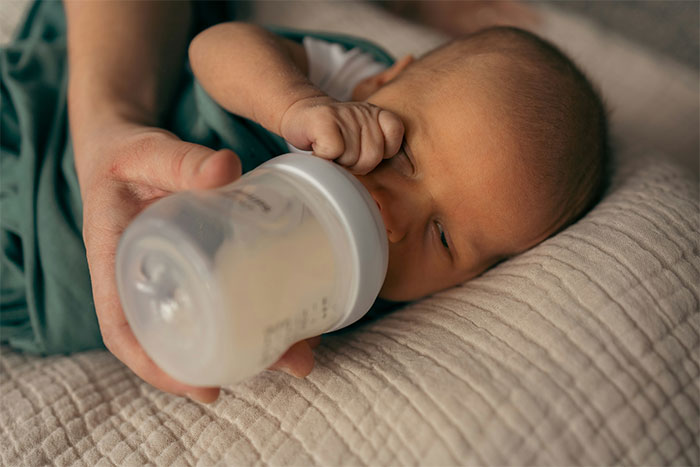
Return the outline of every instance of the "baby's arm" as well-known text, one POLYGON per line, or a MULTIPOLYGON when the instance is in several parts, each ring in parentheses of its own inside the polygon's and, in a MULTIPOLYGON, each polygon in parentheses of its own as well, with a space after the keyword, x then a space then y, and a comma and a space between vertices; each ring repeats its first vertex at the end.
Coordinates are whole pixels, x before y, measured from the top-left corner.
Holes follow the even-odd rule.
POLYGON ((230 112, 255 121, 284 138, 296 147, 313 150, 315 155, 338 162, 356 173, 364 174, 371 170, 384 158, 393 156, 399 150, 403 136, 403 124, 395 114, 365 102, 339 102, 331 98, 313 85, 306 76, 308 65, 304 48, 299 44, 274 35, 258 26, 242 23, 223 23, 208 29, 198 35, 192 42, 189 49, 190 61, 194 74, 213 99, 230 112))

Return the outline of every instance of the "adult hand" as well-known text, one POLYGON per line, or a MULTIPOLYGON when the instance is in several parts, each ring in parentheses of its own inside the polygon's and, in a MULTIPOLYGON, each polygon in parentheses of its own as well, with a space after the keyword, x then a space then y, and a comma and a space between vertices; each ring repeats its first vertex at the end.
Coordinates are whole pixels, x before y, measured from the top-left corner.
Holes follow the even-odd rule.
MULTIPOLYGON (((181 141, 173 134, 161 129, 119 121, 81 138, 80 147, 75 147, 77 168, 83 202, 83 234, 91 276, 95 306, 103 339, 107 348, 141 378, 161 390, 179 395, 185 395, 202 402, 212 402, 218 397, 219 388, 194 387, 175 380, 165 373, 149 358, 136 339, 128 324, 120 304, 115 277, 115 255, 119 238, 132 219, 149 204, 164 196, 181 190, 214 188, 231 182, 241 176, 241 163, 236 154, 229 150, 215 151, 202 146, 181 141)), ((299 377, 307 375, 313 367, 312 348, 320 342, 318 337, 294 344, 272 368, 282 370, 299 377)))

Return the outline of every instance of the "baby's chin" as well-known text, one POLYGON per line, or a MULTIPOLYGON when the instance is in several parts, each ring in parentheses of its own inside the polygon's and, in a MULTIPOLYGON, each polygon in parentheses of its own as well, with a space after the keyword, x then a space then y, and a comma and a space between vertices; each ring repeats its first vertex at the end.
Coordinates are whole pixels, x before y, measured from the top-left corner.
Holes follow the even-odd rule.
POLYGON ((418 300, 438 291, 430 292, 418 291, 411 287, 406 287, 399 284, 392 284, 390 280, 385 282, 380 291, 378 297, 383 300, 394 302, 406 302, 418 300))

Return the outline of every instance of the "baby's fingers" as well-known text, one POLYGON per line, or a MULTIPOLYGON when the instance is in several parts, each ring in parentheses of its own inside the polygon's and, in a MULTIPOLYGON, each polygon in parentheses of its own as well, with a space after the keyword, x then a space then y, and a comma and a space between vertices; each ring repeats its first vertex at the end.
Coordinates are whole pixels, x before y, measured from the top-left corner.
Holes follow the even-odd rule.
POLYGON ((403 139, 404 131, 404 127, 400 118, 392 112, 382 109, 379 113, 378 117, 378 122, 384 137, 384 152, 383 156, 385 159, 393 156, 400 150, 403 139))
POLYGON ((357 153, 353 154, 354 157, 345 164, 352 173, 361 175, 365 175, 375 168, 382 160, 385 152, 385 145, 384 136, 382 131, 378 124, 373 122, 362 126, 359 132, 360 148, 359 154, 357 153))
POLYGON ((359 154, 347 151, 343 157, 349 156, 346 162, 338 161, 345 166, 354 174, 365 175, 376 167, 382 160, 393 156, 400 150, 403 139, 404 129, 402 121, 392 112, 372 106, 372 112, 367 121, 363 122, 357 134, 361 146, 359 154))
POLYGON ((361 139, 360 135, 363 130, 357 122, 350 120, 339 127, 343 137, 344 151, 334 159, 335 162, 345 167, 351 168, 353 166, 357 163, 360 156, 361 144, 361 139))
POLYGON ((334 160, 343 155, 346 151, 346 141, 345 136, 340 126, 333 119, 329 119, 318 122, 313 130, 314 137, 312 139, 311 149, 315 155, 327 160, 334 160))

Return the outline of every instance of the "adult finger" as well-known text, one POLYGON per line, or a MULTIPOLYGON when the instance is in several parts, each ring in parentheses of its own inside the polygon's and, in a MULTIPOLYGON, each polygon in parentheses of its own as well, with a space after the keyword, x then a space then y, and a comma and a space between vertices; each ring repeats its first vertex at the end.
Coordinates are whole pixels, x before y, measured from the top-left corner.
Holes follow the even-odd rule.
POLYGON ((105 275, 107 264, 103 267, 97 266, 93 260, 91 270, 94 280, 101 284, 94 287, 95 302, 101 331, 105 345, 116 357, 126 365, 138 376, 148 383, 161 390, 178 395, 185 395, 202 402, 213 402, 218 396, 219 388, 194 387, 175 380, 159 368, 148 356, 137 341, 126 320, 116 293, 116 288, 112 286, 114 279, 99 281, 98 278, 105 275))
POLYGON ((306 340, 311 348, 311 349, 315 349, 321 342, 321 336, 317 336, 309 338, 306 340))
POLYGON ((299 378, 305 377, 312 371, 314 364, 314 358, 311 343, 315 343, 315 341, 303 340, 292 345, 278 361, 269 368, 273 370, 280 370, 299 378))
MULTIPOLYGON (((207 402, 215 400, 219 392, 218 388, 198 388, 176 381, 159 369, 140 346, 130 328, 120 304, 115 278, 115 252, 121 229, 118 224, 111 227, 103 220, 90 217, 91 221, 85 224, 87 256, 92 282, 94 301, 101 332, 105 344, 110 351, 141 378, 159 389, 179 395, 190 394, 193 399, 207 402)), ((104 213, 118 213, 120 205, 125 203, 123 199, 112 197, 101 203, 98 209, 104 213)))
POLYGON ((173 192, 190 189, 203 189, 224 185, 239 178, 241 174, 241 161, 232 150, 224 149, 218 151, 199 145, 182 141, 173 136, 171 137, 144 138, 132 147, 134 148, 113 163, 112 171, 118 178, 124 181, 146 185, 166 191, 173 192))
POLYGON ((98 308, 98 315, 102 334, 105 345, 115 356, 132 370, 135 374, 148 383, 161 390, 178 395, 186 396, 201 402, 214 402, 218 397, 220 388, 210 387, 196 387, 177 381, 162 370, 150 359, 138 342, 127 322, 121 309, 117 299, 106 297, 110 294, 103 290, 100 296, 96 295, 96 303, 102 303, 98 308))
POLYGON ((107 347, 118 359, 124 363, 138 376, 146 382, 163 391, 182 396, 186 396, 199 402, 210 403, 215 401, 219 397, 220 389, 216 387, 196 387, 177 381, 162 370, 150 359, 138 342, 129 326, 126 324, 119 327, 104 327, 103 336, 107 347))

